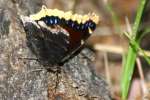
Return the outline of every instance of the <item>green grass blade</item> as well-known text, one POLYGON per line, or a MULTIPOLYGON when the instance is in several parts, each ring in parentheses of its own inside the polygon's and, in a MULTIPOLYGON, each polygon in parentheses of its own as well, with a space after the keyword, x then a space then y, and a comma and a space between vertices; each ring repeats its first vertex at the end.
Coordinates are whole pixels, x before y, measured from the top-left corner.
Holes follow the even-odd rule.
POLYGON ((138 30, 141 20, 144 8, 147 0, 140 0, 140 4, 138 8, 136 17, 135 22, 133 26, 133 33, 136 38, 135 34, 136 36, 138 31, 138 30))
POLYGON ((127 97, 130 84, 133 72, 135 63, 137 53, 135 49, 131 46, 129 46, 129 49, 126 61, 124 68, 123 79, 121 84, 122 92, 122 100, 126 100, 127 97))
POLYGON ((120 23, 119 25, 120 21, 119 23, 119 18, 115 12, 114 11, 111 4, 108 2, 107 3, 106 8, 107 10, 111 15, 112 20, 114 24, 115 28, 117 32, 121 32, 120 27, 119 29, 120 23))
MULTIPOLYGON (((129 47, 126 60, 124 61, 126 61, 124 67, 123 65, 123 69, 124 69, 121 83, 122 95, 122 100, 127 100, 128 93, 131 81, 132 76, 134 69, 134 67, 135 63, 138 50, 137 49, 135 46, 136 45, 129 45, 129 47)), ((138 31, 138 29, 140 25, 141 20, 143 11, 146 3, 146 0, 141 0, 140 3, 139 7, 138 8, 136 17, 133 28, 132 33, 133 31, 132 36, 132 38, 130 38, 134 40, 132 41, 135 41, 138 45, 139 43, 140 42, 136 40, 139 40, 135 38, 138 36, 136 36, 138 31)), ((130 42, 132 42, 131 40, 130 42)))

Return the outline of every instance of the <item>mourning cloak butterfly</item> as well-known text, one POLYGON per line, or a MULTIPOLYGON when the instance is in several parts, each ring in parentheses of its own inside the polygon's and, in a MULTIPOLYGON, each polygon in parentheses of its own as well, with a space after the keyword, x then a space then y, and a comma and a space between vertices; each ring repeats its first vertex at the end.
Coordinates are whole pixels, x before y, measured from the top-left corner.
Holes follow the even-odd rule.
POLYGON ((30 19, 34 21, 34 22, 28 21, 31 23, 29 24, 24 24, 24 27, 27 34, 27 41, 28 45, 36 56, 38 57, 38 59, 43 61, 47 63, 48 64, 62 64, 75 54, 83 45, 85 40, 86 40, 95 29, 99 21, 99 17, 95 14, 94 13, 82 16, 83 15, 74 14, 73 15, 71 11, 65 12, 55 9, 47 9, 44 5, 41 10, 36 14, 30 15, 29 18, 30 19), (30 31, 34 29, 38 30, 39 31, 32 32, 30 31), (31 26, 35 25, 34 26, 34 27, 31 26))

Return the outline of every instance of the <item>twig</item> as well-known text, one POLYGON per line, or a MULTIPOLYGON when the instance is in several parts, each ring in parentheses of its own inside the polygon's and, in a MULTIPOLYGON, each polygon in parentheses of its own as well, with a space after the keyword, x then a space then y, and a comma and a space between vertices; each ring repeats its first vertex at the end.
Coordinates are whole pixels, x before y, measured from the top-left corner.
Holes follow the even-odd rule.
MULTIPOLYGON (((125 49, 124 51, 123 47, 119 46, 114 46, 116 45, 111 46, 113 45, 100 44, 96 44, 94 47, 95 49, 99 51, 103 51, 112 53, 119 54, 121 55, 125 53, 125 49)), ((149 57, 150 57, 150 51, 148 51, 144 50, 145 54, 149 57)), ((143 56, 145 55, 141 52, 137 53, 140 55, 138 56, 143 56)))
POLYGON ((145 81, 143 72, 141 62, 139 58, 136 59, 137 66, 139 73, 139 75, 141 79, 141 83, 142 91, 144 95, 148 93, 148 91, 145 84, 145 81))
POLYGON ((105 68, 105 72, 107 81, 111 86, 111 81, 109 68, 108 64, 109 66, 108 61, 108 57, 107 52, 104 52, 104 60, 105 68))

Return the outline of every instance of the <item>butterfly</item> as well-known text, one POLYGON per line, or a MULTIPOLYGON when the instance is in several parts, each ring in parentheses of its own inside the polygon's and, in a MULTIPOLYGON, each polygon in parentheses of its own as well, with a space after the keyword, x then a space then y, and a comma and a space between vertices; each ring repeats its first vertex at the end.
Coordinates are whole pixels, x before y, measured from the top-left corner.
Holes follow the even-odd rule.
POLYGON ((37 57, 42 64, 49 64, 54 65, 56 64, 61 65, 65 63, 65 62, 69 60, 69 58, 73 57, 78 54, 80 50, 83 46, 88 37, 91 35, 96 28, 96 26, 99 22, 99 16, 98 16, 94 13, 90 13, 86 15, 73 14, 71 11, 66 12, 56 9, 49 9, 45 7, 47 6, 42 6, 42 8, 38 13, 30 15, 29 17, 25 17, 24 19, 28 19, 27 21, 23 21, 24 28, 26 32, 27 42, 28 46, 31 50, 37 57))

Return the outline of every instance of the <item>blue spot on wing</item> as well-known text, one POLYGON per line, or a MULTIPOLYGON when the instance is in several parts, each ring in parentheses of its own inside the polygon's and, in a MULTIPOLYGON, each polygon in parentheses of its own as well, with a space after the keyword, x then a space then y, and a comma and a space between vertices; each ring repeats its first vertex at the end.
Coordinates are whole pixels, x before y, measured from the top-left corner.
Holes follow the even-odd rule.
POLYGON ((84 23, 77 24, 79 23, 77 21, 73 21, 70 19, 71 20, 66 20, 63 18, 61 19, 57 16, 47 16, 40 19, 40 20, 44 21, 46 24, 47 25, 49 26, 54 25, 64 25, 71 28, 75 30, 79 30, 84 31, 88 30, 88 28, 89 28, 94 31, 96 27, 96 24, 91 20, 89 20, 84 23))
POLYGON ((89 21, 88 26, 89 24, 90 29, 95 30, 96 29, 96 25, 93 21, 89 21))

